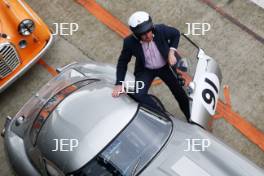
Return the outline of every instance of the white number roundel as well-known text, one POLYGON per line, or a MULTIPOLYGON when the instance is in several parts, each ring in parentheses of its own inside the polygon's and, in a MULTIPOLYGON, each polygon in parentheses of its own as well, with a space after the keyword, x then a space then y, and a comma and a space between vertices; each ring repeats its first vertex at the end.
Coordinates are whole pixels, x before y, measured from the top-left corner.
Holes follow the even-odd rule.
POLYGON ((219 95, 219 89, 220 83, 218 78, 215 74, 211 73, 204 73, 199 80, 197 89, 199 97, 204 107, 206 108, 210 115, 214 115, 216 110, 217 102, 219 95))

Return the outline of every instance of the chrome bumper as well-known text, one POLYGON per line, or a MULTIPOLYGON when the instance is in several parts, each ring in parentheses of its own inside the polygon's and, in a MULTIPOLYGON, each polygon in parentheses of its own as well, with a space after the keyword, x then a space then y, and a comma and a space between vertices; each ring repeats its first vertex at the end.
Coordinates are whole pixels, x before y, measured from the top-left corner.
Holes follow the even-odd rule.
POLYGON ((51 46, 55 39, 55 36, 52 34, 48 42, 44 48, 30 61, 27 65, 18 72, 9 80, 2 85, 0 87, 0 93, 2 92, 16 80, 20 77, 30 68, 36 63, 49 47, 51 46))

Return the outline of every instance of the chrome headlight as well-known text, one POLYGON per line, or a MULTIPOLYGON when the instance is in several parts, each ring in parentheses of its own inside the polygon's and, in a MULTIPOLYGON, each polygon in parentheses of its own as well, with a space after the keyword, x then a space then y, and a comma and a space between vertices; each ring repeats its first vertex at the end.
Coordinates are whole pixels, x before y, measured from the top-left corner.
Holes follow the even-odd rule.
POLYGON ((27 20, 23 20, 19 25, 18 28, 18 32, 22 35, 27 36, 31 34, 34 30, 35 29, 35 25, 33 21, 29 19, 25 19, 27 20))

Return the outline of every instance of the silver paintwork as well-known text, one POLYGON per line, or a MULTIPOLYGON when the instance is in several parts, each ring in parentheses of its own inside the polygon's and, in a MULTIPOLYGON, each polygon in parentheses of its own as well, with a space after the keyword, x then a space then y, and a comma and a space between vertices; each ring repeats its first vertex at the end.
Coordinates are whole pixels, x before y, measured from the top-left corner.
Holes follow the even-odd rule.
POLYGON ((45 46, 31 61, 23 68, 18 72, 10 79, 4 83, 4 84, 0 86, 0 93, 2 92, 16 80, 20 77, 30 68, 35 64, 46 51, 52 44, 54 42, 55 38, 56 37, 52 34, 50 37, 49 41, 48 42, 45 46))
POLYGON ((22 175, 29 175, 40 176, 40 174, 32 164, 30 161, 28 156, 26 152, 27 148, 26 150, 24 139, 19 136, 11 129, 14 125, 16 120, 16 118, 12 118, 14 119, 7 119, 7 120, 5 124, 4 136, 5 150, 7 155, 9 159, 9 162, 17 174, 22 175))
POLYGON ((126 96, 122 96, 114 100, 111 95, 112 88, 112 84, 107 84, 103 81, 99 81, 90 84, 69 95, 65 100, 60 103, 50 116, 42 128, 37 141, 37 146, 44 156, 60 168, 64 168, 66 173, 72 172, 78 169, 98 154, 132 119, 137 111, 137 103, 126 96), (79 143, 79 147, 71 152, 51 152, 55 147, 54 138, 63 139, 78 139, 79 143))
MULTIPOLYGON (((45 159, 57 166, 61 170, 66 173, 80 168, 94 156, 128 124, 136 111, 137 103, 125 94, 116 99, 111 97, 111 89, 113 85, 115 76, 115 70, 113 66, 105 64, 79 64, 75 63, 65 67, 61 74, 54 78, 26 103, 16 116, 10 122, 5 125, 5 145, 7 149, 7 153, 16 172, 22 175, 44 175, 44 165, 42 160, 45 159), (41 108, 56 92, 73 83, 88 78, 95 78, 100 79, 100 81, 92 83, 74 92, 61 103, 47 120, 43 127, 38 138, 36 147, 31 144, 29 132, 33 122, 41 108), (77 150, 68 153, 62 152, 55 152, 50 151, 54 146, 51 140, 55 138, 76 138, 80 140, 80 144, 77 150), (15 120, 22 115, 25 117, 24 122, 15 127, 15 120), (34 166, 28 162, 33 162, 34 166)), ((264 176, 264 172, 250 161, 237 152, 230 148, 199 126, 181 121, 171 115, 170 117, 173 122, 173 132, 169 140, 157 155, 139 175, 148 176, 178 176, 184 172, 193 172, 192 175, 198 175, 199 168, 205 173, 209 175, 222 176, 232 175, 233 176, 246 176, 250 175, 259 176, 264 176), (187 145, 186 139, 209 139, 211 144, 209 148, 202 152, 185 152, 187 145), (177 170, 177 166, 181 166, 181 171, 177 170)))
MULTIPOLYGON (((90 77, 101 79, 103 79, 112 84, 114 84, 115 83, 116 75, 115 76, 116 70, 116 66, 111 64, 107 64, 95 62, 92 62, 88 64, 81 64, 78 66, 76 66, 76 69, 83 73, 85 76, 90 77)), ((134 75, 129 72, 127 72, 125 79, 125 81, 135 81, 135 79, 134 75)))
MULTIPOLYGON (((197 167, 201 169, 210 176, 247 176, 251 175, 258 176, 264 176, 264 171, 257 167, 257 166, 240 154, 232 149, 208 132, 199 127, 195 125, 187 124, 182 121, 172 117, 174 124, 174 131, 168 143, 154 160, 139 176, 147 176, 151 175, 158 176, 188 176, 184 174, 180 175, 182 173, 191 173, 191 176, 208 176, 206 175, 199 175, 197 171, 197 167), (183 151, 187 149, 187 143, 186 139, 210 139, 211 145, 204 151, 183 151), (180 160, 186 158, 192 162, 192 165, 184 159, 184 165, 177 165, 180 160), (178 167, 181 166, 180 171, 176 172, 174 166, 178 167), (196 167, 191 167, 194 163, 196 167)), ((201 148, 198 145, 197 148, 201 148)))

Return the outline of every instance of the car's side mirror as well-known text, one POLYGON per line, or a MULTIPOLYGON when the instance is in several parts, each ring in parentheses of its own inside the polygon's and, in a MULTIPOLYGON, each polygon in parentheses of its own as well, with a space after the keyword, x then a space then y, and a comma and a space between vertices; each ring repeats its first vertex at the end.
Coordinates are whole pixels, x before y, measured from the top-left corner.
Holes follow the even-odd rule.
POLYGON ((186 58, 180 58, 182 59, 178 60, 176 65, 178 65, 176 67, 180 70, 184 72, 187 72, 188 70, 188 63, 186 58))

